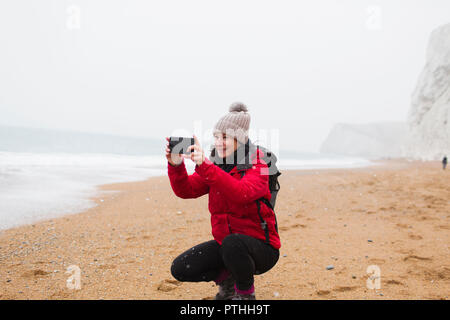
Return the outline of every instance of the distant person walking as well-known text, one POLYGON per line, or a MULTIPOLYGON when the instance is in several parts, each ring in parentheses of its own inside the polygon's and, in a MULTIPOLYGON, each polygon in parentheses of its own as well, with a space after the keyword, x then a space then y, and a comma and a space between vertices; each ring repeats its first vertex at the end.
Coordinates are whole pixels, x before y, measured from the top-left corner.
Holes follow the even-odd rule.
POLYGON ((446 156, 445 155, 442 161, 443 166, 443 170, 447 169, 446 168, 447 163, 448 161, 446 156))

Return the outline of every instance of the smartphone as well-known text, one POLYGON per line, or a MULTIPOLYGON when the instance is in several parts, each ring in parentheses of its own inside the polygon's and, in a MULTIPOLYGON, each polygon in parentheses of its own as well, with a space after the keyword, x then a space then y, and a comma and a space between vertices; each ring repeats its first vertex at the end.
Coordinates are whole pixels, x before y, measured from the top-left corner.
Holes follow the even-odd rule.
POLYGON ((170 137, 169 144, 170 153, 175 154, 189 154, 192 152, 187 152, 187 148, 192 145, 194 145, 194 138, 186 137, 170 137))

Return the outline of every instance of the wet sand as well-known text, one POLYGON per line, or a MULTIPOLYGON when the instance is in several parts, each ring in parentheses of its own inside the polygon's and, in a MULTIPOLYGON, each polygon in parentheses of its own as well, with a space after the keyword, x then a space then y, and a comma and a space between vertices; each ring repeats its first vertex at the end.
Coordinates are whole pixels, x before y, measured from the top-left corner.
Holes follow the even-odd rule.
MULTIPOLYGON (((450 170, 443 171, 439 162, 409 162, 397 160, 380 163, 374 167, 351 169, 284 171, 280 178, 281 189, 278 196, 276 210, 282 244, 279 263, 269 272, 255 277, 256 299, 448 299, 450 290, 450 170), (369 289, 377 285, 375 280, 367 282, 369 275, 366 270, 371 265, 380 272, 380 288, 369 289)), ((195 244, 212 239, 207 195, 197 199, 184 200, 176 197, 171 190, 168 176, 151 178, 145 181, 101 186, 106 193, 95 200, 98 206, 82 213, 69 215, 0 232, 0 299, 211 299, 217 290, 214 283, 181 283, 174 280, 170 273, 171 262, 179 254, 195 244), (67 268, 73 265, 80 269, 80 289, 69 289, 67 268)))

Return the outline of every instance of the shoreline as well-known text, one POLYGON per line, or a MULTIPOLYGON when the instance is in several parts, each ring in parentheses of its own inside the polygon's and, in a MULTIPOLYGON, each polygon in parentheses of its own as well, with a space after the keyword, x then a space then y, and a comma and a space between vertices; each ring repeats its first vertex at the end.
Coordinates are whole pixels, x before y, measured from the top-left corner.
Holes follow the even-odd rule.
MULTIPOLYGON (((256 299, 447 299, 450 286, 450 262, 448 257, 450 193, 447 182, 449 175, 437 162, 383 161, 382 165, 356 168, 294 170, 283 170, 280 179, 281 188, 276 209, 282 243, 279 262, 271 271, 255 277, 256 299), (378 265, 381 270, 381 290, 370 290, 366 288, 368 265, 378 265), (326 271, 331 264, 334 268, 326 271)), ((96 206, 87 210, 0 231, 0 299, 198 299, 211 298, 217 290, 211 283, 179 283, 170 276, 170 261, 189 247, 211 239, 207 196, 190 200, 179 199, 172 192, 167 176, 157 176, 141 181, 102 185, 98 192, 113 191, 117 193, 92 198, 96 206), (70 275, 65 273, 70 264, 79 266, 81 271, 81 290, 70 290, 65 283, 70 275)))
MULTIPOLYGON (((82 207, 82 209, 76 209, 72 207, 65 212, 54 212, 40 213, 38 218, 30 218, 28 222, 24 221, 22 222, 12 223, 12 225, 5 228, 0 227, 0 233, 7 230, 35 224, 50 220, 62 218, 68 215, 79 214, 96 207, 102 202, 102 198, 108 198, 108 193, 115 194, 122 192, 119 190, 109 189, 109 185, 116 185, 120 186, 121 184, 145 182, 153 178, 167 177, 167 168, 165 167, 163 174, 144 177, 135 180, 101 183, 90 186, 92 189, 89 196, 81 197, 79 198, 77 207, 82 207), (84 206, 80 205, 84 202, 84 206)), ((383 163, 386 160, 366 160, 370 162, 366 164, 360 164, 354 167, 333 167, 294 169, 280 169, 280 171, 285 172, 295 171, 306 172, 320 170, 339 170, 363 168, 375 166, 383 163)), ((152 168, 152 170, 163 170, 160 168, 152 168)), ((188 171, 188 174, 191 174, 189 167, 187 167, 188 171)), ((398 161, 399 159, 393 160, 398 161)))

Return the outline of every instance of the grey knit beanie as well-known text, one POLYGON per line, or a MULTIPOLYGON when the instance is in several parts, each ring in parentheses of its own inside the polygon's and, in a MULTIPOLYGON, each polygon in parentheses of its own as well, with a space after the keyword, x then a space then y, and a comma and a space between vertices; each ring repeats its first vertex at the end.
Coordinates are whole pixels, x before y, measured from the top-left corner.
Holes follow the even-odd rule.
POLYGON ((213 133, 224 133, 228 136, 234 137, 241 143, 245 144, 248 139, 248 134, 250 123, 250 115, 247 108, 243 103, 239 102, 234 102, 229 108, 229 113, 221 118, 216 124, 214 128, 213 133))

